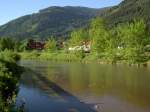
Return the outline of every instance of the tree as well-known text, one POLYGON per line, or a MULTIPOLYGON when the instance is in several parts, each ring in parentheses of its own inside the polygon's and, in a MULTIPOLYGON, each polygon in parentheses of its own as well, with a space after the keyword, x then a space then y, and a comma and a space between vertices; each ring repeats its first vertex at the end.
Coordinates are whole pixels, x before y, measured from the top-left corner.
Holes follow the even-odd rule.
POLYGON ((119 60, 122 55, 121 53, 121 49, 117 48, 120 47, 121 47, 121 42, 119 37, 117 36, 116 29, 112 29, 108 31, 108 36, 106 41, 105 44, 106 45, 104 53, 106 55, 104 55, 106 59, 108 59, 112 61, 113 62, 117 62, 115 61, 119 60))
POLYGON ((55 37, 50 37, 46 43, 45 46, 46 50, 53 51, 57 50, 57 43, 55 39, 53 38, 55 37))
POLYGON ((15 41, 10 38, 1 38, 0 41, 0 50, 2 51, 6 49, 13 50, 14 50, 15 41))
POLYGON ((140 21, 134 20, 134 22, 132 23, 128 23, 118 27, 118 30, 121 41, 124 53, 124 58, 128 60, 133 62, 142 60, 144 54, 144 50, 145 46, 149 43, 149 37, 146 31, 146 26, 143 20, 138 20, 140 21))
POLYGON ((75 31, 74 30, 71 34, 71 37, 69 41, 69 45, 72 46, 76 46, 82 44, 80 43, 89 39, 88 33, 89 32, 84 29, 80 29, 75 31))
POLYGON ((98 17, 98 18, 92 20, 91 25, 89 31, 90 40, 92 41, 92 51, 97 53, 98 54, 102 53, 104 52, 106 47, 107 47, 106 44, 107 38, 108 40, 109 33, 106 28, 105 25, 105 21, 102 19, 98 17))

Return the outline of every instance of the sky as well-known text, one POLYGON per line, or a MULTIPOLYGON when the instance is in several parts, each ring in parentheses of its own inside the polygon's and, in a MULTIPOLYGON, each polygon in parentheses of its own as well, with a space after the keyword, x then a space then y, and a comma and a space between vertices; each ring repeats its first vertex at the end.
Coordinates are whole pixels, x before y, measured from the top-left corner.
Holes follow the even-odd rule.
POLYGON ((46 8, 52 6, 82 6, 94 8, 100 8, 109 6, 113 6, 118 4, 123 0, 1 0, 0 5, 0 25, 2 25, 8 22, 21 16, 38 12, 41 9, 46 8))

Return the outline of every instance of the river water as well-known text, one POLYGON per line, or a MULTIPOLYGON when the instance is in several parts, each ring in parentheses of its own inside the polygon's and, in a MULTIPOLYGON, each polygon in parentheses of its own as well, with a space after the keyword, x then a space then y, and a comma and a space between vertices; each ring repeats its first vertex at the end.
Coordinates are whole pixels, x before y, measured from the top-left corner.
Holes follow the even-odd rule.
POLYGON ((28 60, 24 61, 19 61, 21 66, 25 67, 25 71, 22 75, 19 88, 19 92, 17 98, 16 106, 20 106, 25 101, 25 111, 28 112, 150 112, 150 67, 140 67, 140 68, 132 66, 124 65, 87 64, 75 63, 63 63, 43 61, 33 61, 28 60))

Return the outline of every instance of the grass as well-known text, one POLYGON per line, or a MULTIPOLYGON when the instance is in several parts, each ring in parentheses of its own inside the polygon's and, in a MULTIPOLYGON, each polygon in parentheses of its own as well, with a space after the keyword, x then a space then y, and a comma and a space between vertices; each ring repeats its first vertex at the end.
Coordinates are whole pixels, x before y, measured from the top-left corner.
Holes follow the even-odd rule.
POLYGON ((78 62, 89 63, 93 62, 98 63, 103 63, 101 64, 105 63, 112 64, 117 63, 134 64, 143 64, 148 63, 148 61, 150 58, 150 57, 143 57, 140 62, 140 60, 136 61, 138 62, 133 62, 129 60, 123 59, 122 59, 119 57, 112 58, 104 56, 103 57, 104 53, 103 55, 99 55, 95 53, 88 53, 86 54, 82 52, 66 52, 62 50, 58 50, 60 51, 51 52, 53 51, 30 51, 20 52, 19 54, 21 57, 21 59, 36 60, 41 60, 56 61, 73 62, 78 62))
POLYGON ((26 59, 37 60, 37 59, 39 60, 43 60, 58 61, 65 61, 69 62, 76 61, 80 61, 82 60, 82 56, 78 53, 65 53, 64 51, 50 52, 44 52, 46 51, 41 52, 35 51, 31 51, 33 52, 23 52, 19 53, 22 59, 26 59))

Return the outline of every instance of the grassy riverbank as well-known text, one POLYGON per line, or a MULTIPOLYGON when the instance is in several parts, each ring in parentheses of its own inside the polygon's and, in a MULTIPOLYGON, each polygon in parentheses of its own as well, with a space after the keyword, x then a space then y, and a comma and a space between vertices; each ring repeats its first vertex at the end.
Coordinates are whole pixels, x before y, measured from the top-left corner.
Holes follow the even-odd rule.
POLYGON ((69 62, 76 61, 81 62, 83 58, 80 53, 64 53, 63 51, 53 52, 43 52, 34 51, 30 52, 22 52, 18 54, 21 56, 21 59, 25 59, 36 60, 42 60, 57 61, 64 61, 69 62))
POLYGON ((96 62, 94 63, 99 63, 103 64, 104 63, 113 64, 117 63, 134 64, 148 64, 148 63, 150 59, 150 57, 146 56, 144 56, 140 59, 136 61, 134 60, 128 60, 124 58, 120 57, 112 57, 114 58, 107 57, 107 59, 104 55, 103 57, 96 54, 88 53, 88 54, 81 52, 77 52, 67 53, 63 51, 52 52, 42 51, 43 52, 36 51, 28 52, 30 51, 26 52, 22 52, 18 54, 21 56, 21 59, 34 60, 41 60, 56 61, 73 62, 78 62, 89 63, 96 62))
POLYGON ((13 109, 14 103, 15 105, 15 100, 18 89, 18 85, 20 77, 22 72, 22 68, 17 65, 17 62, 20 58, 21 57, 17 54, 11 51, 5 50, 6 51, 1 51, 0 54, 0 112, 9 112, 14 111, 13 109))

